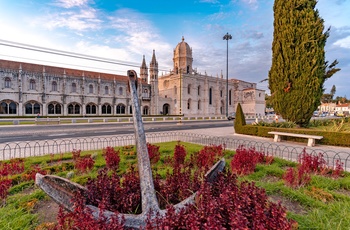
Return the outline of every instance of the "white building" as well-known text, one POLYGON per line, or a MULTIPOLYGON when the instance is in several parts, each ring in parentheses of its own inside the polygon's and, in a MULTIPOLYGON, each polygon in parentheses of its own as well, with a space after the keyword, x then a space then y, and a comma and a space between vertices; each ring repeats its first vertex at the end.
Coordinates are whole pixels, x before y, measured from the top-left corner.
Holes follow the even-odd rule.
MULTIPOLYGON (((39 114, 43 116, 93 116, 126 115, 131 114, 131 96, 128 90, 128 80, 127 76, 41 65, 4 60, 0 60, 0 116, 33 116, 39 114)), ((173 70, 169 75, 158 76, 158 64, 154 50, 148 70, 144 56, 140 69, 138 89, 141 109, 144 115, 156 115, 160 114, 179 115, 215 115, 226 114, 226 105, 229 113, 234 112, 238 103, 242 105, 243 112, 249 114, 264 114, 265 108, 265 92, 256 88, 256 84, 235 79, 231 79, 227 82, 222 75, 215 77, 199 74, 193 67, 192 49, 183 39, 174 49, 173 64, 173 70)))

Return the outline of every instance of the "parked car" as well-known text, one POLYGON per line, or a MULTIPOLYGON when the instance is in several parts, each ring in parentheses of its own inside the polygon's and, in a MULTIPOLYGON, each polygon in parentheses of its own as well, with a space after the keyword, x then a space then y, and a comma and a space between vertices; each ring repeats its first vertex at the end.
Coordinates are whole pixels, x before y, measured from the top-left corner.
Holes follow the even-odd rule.
POLYGON ((229 120, 234 120, 236 116, 236 114, 234 111, 233 113, 229 114, 227 118, 229 120))

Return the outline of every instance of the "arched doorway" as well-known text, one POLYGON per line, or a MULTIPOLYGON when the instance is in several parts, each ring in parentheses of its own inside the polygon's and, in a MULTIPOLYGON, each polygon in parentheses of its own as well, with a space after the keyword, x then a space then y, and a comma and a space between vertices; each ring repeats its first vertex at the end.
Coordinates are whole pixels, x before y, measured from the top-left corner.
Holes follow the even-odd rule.
POLYGON ((220 110, 220 114, 224 114, 225 108, 224 102, 225 101, 221 100, 220 110))
POLYGON ((170 111, 170 105, 166 103, 166 104, 163 105, 163 115, 169 115, 170 111))

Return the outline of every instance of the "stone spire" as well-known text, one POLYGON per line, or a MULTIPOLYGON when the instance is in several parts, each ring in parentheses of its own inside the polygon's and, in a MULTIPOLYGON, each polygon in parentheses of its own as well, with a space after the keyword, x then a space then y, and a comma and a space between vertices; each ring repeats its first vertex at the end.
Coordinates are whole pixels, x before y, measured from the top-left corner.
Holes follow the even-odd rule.
POLYGON ((143 54, 143 58, 142 63, 140 69, 140 77, 142 81, 143 82, 147 83, 148 81, 148 68, 146 64, 145 57, 143 54))
POLYGON ((153 50, 152 61, 151 59, 150 66, 150 75, 151 93, 151 114, 154 115, 158 115, 160 110, 159 107, 159 97, 158 78, 158 63, 156 59, 155 52, 155 50, 153 50))

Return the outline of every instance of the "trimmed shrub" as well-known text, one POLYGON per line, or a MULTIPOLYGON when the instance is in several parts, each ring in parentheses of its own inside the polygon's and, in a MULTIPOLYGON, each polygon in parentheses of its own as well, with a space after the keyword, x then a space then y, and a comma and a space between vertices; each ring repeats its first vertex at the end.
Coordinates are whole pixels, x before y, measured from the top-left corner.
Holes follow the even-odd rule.
POLYGON ((242 133, 243 126, 247 125, 246 124, 246 122, 244 114, 241 106, 240 103, 238 103, 236 111, 236 117, 234 123, 234 128, 236 133, 242 133))

